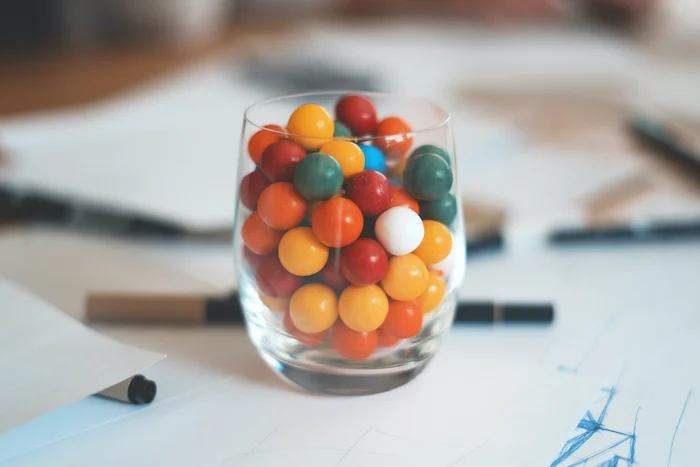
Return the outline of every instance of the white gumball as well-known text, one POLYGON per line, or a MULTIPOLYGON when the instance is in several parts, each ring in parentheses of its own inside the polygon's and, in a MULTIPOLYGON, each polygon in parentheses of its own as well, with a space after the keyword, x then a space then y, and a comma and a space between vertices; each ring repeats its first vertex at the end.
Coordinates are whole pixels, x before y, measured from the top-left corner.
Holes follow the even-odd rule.
POLYGON ((382 213, 378 218, 375 225, 375 234, 378 240, 389 254, 397 256, 405 255, 412 252, 419 246, 423 239, 424 235, 424 227, 421 219, 418 214, 409 208, 402 206, 398 206, 389 209, 382 213))

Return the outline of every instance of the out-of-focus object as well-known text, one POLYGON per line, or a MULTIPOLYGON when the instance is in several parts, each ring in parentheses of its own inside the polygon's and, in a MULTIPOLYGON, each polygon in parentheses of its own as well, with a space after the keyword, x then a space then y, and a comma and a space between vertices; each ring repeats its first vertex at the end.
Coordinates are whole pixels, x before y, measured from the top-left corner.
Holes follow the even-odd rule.
POLYGON ((642 33, 642 40, 657 54, 667 57, 682 59, 696 58, 700 57, 700 2, 689 0, 665 0, 659 2, 654 15, 649 18, 642 33))
POLYGON ((98 393, 97 395, 111 399, 133 404, 150 404, 156 397, 157 387, 155 382, 144 377, 143 375, 137 374, 98 393))

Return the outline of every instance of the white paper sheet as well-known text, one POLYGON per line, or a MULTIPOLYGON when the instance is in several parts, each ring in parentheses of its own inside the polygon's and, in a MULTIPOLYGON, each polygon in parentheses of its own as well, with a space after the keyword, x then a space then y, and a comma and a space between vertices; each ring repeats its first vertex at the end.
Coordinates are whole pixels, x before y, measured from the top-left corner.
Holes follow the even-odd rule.
MULTIPOLYGON (((12 428, 104 389, 133 375, 161 359, 162 355, 138 349, 116 342, 91 330, 5 279, 0 278, 0 374, 4 375, 0 391, 0 434, 12 428)), ((2 451, 2 441, 0 437, 0 451, 2 451)))

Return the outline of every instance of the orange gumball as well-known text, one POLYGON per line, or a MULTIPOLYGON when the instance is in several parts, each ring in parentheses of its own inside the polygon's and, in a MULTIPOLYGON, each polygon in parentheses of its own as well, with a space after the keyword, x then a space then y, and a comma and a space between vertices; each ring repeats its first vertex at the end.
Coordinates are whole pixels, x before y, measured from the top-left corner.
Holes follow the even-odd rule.
POLYGON ((281 133, 285 133, 285 129, 278 125, 265 125, 262 129, 255 133, 250 139, 248 143, 248 151, 251 158, 256 165, 260 165, 262 154, 268 146, 285 138, 285 136, 281 133))
POLYGON ((278 230, 288 230, 298 225, 303 221, 307 208, 307 204, 303 197, 297 192, 292 183, 286 182, 278 182, 272 184, 263 190, 258 201, 258 212, 263 221, 272 228, 278 230))
POLYGON ((359 360, 368 358, 374 351, 378 344, 378 331, 360 332, 354 331, 345 325, 342 321, 338 320, 332 328, 331 335, 332 344, 337 353, 344 358, 348 359, 359 360))
POLYGON ((339 248, 347 246, 357 240, 362 232, 364 221, 362 213, 357 205, 348 199, 344 198, 332 198, 320 204, 316 209, 312 218, 312 229, 313 233, 320 242, 329 247, 339 248))
POLYGON ((392 185, 393 198, 389 207, 403 206, 407 207, 415 212, 416 214, 420 214, 419 204, 417 200, 410 195, 402 186, 396 185, 392 185))
POLYGON ((376 135, 380 137, 374 140, 374 144, 388 157, 398 157, 407 154, 413 143, 412 128, 403 119, 394 116, 388 117, 379 122, 375 131, 376 135))
POLYGON ((283 233, 272 228, 265 223, 261 218, 257 211, 251 214, 245 221, 241 229, 241 234, 244 244, 254 253, 261 255, 268 255, 276 250, 283 235, 283 233))
POLYGON ((382 331, 390 335, 400 338, 408 338, 413 337, 419 333, 422 327, 423 321, 423 311, 421 306, 417 300, 404 301, 390 300, 389 305, 389 311, 381 327, 382 331))
POLYGON ((446 287, 446 283, 442 275, 437 271, 430 270, 429 277, 428 286, 425 290, 416 300, 420 305, 422 307, 423 313, 428 313, 436 309, 440 305, 445 294, 446 287))
POLYGON ((378 337, 378 347, 384 348, 387 347, 391 347, 397 344, 401 341, 401 338, 396 337, 388 334, 382 330, 382 328, 377 329, 378 337))

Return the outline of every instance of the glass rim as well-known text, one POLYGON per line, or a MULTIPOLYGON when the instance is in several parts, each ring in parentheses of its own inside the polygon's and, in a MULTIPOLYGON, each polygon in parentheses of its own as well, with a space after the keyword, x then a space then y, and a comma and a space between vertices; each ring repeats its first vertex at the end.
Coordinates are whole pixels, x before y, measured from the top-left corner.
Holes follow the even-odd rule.
MULTIPOLYGON (((290 133, 286 131, 280 131, 265 127, 272 124, 261 124, 250 119, 250 113, 261 107, 286 100, 303 97, 326 96, 360 95, 370 98, 384 98, 413 101, 429 105, 437 109, 445 115, 439 123, 423 128, 410 131, 380 136, 375 135, 342 137, 332 137, 331 140, 344 140, 356 142, 360 141, 365 142, 383 139, 396 139, 400 137, 413 136, 438 130, 449 125, 452 117, 451 113, 435 102, 430 99, 387 92, 347 90, 328 91, 315 91, 290 94, 275 97, 261 101, 250 106, 244 111, 244 122, 260 130, 264 130, 278 135, 302 138, 313 140, 325 141, 328 139, 290 133)), ((393 116, 400 117, 397 115, 388 115, 393 116)))

